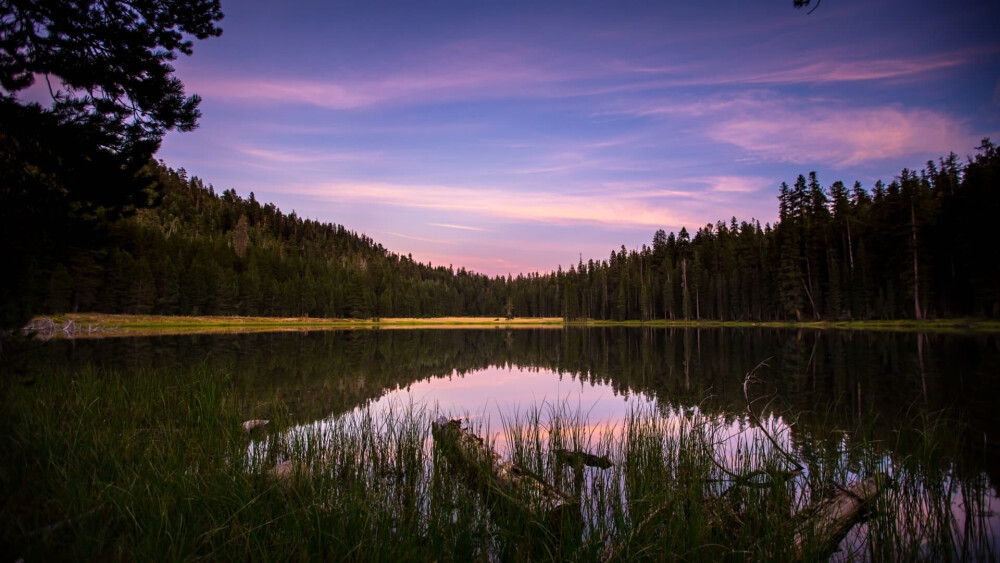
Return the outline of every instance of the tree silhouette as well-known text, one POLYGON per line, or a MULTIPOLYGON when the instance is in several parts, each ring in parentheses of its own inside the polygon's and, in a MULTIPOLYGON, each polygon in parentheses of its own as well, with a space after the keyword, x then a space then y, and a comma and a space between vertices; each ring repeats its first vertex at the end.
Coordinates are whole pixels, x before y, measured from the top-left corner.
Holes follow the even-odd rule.
POLYGON ((184 34, 200 39, 221 35, 221 29, 215 25, 223 16, 218 0, 156 0, 150 1, 100 0, 79 1, 61 0, 3 0, 0 4, 0 83, 6 103, 16 100, 17 93, 44 79, 52 100, 48 113, 60 123, 88 126, 93 132, 96 145, 142 164, 155 152, 164 133, 172 129, 187 131, 196 127, 200 97, 186 96, 181 81, 174 76, 170 63, 180 53, 191 55, 194 42, 184 34))
POLYGON ((180 54, 192 54, 193 38, 202 39, 222 34, 216 23, 223 18, 219 0, 0 0, 0 252, 5 258, 6 275, 0 277, 0 327, 16 327, 37 311, 40 298, 33 280, 51 273, 57 263, 69 261, 72 247, 95 247, 95 225, 115 218, 118 213, 150 199, 144 191, 151 184, 139 171, 148 164, 167 130, 189 131, 197 126, 199 97, 186 94, 170 63, 180 54), (23 100, 26 89, 44 84, 50 100, 46 105, 23 100))
MULTIPOLYGON (((794 8, 798 9, 807 7, 811 4, 811 0, 793 0, 793 4, 794 8)), ((818 7, 821 1, 822 0, 817 0, 815 4, 812 9, 808 10, 807 15, 813 13, 818 7)))

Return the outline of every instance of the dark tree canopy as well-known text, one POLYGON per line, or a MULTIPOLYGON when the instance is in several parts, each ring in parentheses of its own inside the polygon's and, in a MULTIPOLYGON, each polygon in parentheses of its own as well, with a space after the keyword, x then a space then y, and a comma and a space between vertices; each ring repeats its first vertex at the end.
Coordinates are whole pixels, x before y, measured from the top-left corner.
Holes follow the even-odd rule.
POLYGON ((174 76, 170 63, 179 53, 192 54, 193 38, 202 39, 221 35, 221 29, 215 25, 223 16, 218 0, 0 0, 0 92, 7 102, 38 81, 44 81, 53 99, 50 112, 59 122, 88 126, 97 134, 93 139, 99 147, 144 163, 156 150, 164 132, 173 129, 187 131, 197 126, 199 98, 195 95, 186 96, 181 81, 174 76))
MULTIPOLYGON (((793 4, 794 8, 798 9, 807 7, 811 4, 811 0, 793 0, 793 4)), ((817 9, 821 1, 822 0, 817 0, 815 4, 808 12, 810 14, 817 9)))
POLYGON ((71 248, 99 247, 102 227, 124 211, 147 202, 150 179, 142 173, 168 130, 189 131, 197 126, 199 98, 185 92, 170 63, 180 54, 192 54, 193 40, 221 35, 217 22, 223 17, 218 0, 0 0, 0 253, 5 259, 5 275, 0 276, 0 327, 18 326, 35 313, 33 294, 39 291, 34 277, 78 257, 71 248), (38 90, 47 91, 51 102, 42 104, 25 101, 38 96, 38 90))

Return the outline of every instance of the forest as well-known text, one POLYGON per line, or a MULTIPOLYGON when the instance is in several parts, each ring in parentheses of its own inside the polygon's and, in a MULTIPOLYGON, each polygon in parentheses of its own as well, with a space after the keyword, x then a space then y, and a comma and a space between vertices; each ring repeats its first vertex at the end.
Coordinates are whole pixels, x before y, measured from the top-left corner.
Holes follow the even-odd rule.
POLYGON ((51 265, 33 264, 24 296, 37 310, 58 313, 74 311, 176 315, 239 315, 327 317, 558 316, 568 320, 733 320, 744 321, 1000 317, 1000 252, 993 222, 1000 212, 1000 150, 985 138, 976 155, 963 161, 955 153, 928 163, 919 171, 905 169, 888 184, 879 181, 870 189, 837 181, 824 187, 814 172, 781 185, 777 194, 779 221, 773 225, 733 218, 669 234, 660 229, 642 248, 612 250, 607 259, 583 262, 551 272, 490 277, 450 266, 422 264, 342 225, 307 220, 229 188, 217 194, 213 185, 153 161, 143 171, 151 180, 134 212, 107 221, 87 245, 69 243, 68 259, 51 265))

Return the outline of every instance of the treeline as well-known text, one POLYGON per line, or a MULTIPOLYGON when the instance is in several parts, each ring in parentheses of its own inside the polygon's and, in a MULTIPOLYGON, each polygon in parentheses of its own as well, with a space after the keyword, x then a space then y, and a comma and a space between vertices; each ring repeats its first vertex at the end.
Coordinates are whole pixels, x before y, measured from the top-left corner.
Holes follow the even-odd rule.
POLYGON ((110 225, 105 246, 75 252, 69 263, 55 266, 49 281, 48 310, 177 315, 235 315, 340 317, 474 315, 486 315, 500 309, 488 277, 417 263, 411 257, 391 253, 367 237, 348 230, 342 225, 321 223, 282 212, 272 204, 260 204, 252 193, 245 200, 229 189, 219 194, 196 177, 188 178, 184 170, 174 171, 161 163, 149 165, 155 181, 149 195, 156 203, 110 225))
POLYGON ((1000 216, 1000 152, 986 139, 975 156, 962 163, 955 154, 929 163, 919 172, 905 170, 888 185, 878 182, 869 192, 856 182, 850 189, 840 181, 824 188, 813 173, 779 189, 779 222, 772 227, 754 220, 711 223, 694 232, 656 233, 651 246, 613 251, 607 260, 583 262, 549 274, 488 277, 461 269, 420 264, 340 225, 307 220, 227 189, 218 195, 212 187, 160 163, 150 164, 152 205, 109 225, 103 244, 75 249, 67 262, 36 270, 33 298, 51 312, 80 311, 151 314, 349 317, 510 316, 559 316, 569 319, 653 320, 658 319, 780 320, 1000 316, 1000 258, 994 221, 1000 216))
POLYGON ((904 169, 888 186, 878 181, 869 193, 857 182, 850 188, 838 181, 824 189, 814 173, 799 177, 791 187, 783 183, 779 193, 779 221, 774 227, 755 221, 722 221, 699 228, 692 237, 685 227, 677 234, 657 231, 651 246, 613 251, 608 260, 578 264, 553 275, 517 277, 509 289, 519 314, 620 320, 689 319, 741 320, 745 321, 1000 316, 1000 250, 995 222, 1000 216, 1000 151, 986 138, 975 156, 963 164, 954 153, 916 172, 904 169))

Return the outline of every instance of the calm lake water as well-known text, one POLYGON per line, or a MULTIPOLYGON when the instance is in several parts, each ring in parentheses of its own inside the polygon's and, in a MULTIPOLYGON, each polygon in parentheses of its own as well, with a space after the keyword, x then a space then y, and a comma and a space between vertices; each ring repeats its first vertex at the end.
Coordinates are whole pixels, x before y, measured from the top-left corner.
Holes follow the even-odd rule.
MULTIPOLYGON (((869 438, 886 444, 886 455, 907 456, 895 446, 898 430, 914 425, 922 413, 942 413, 955 422, 948 435, 962 439, 963 449, 945 463, 964 476, 977 475, 988 481, 989 498, 983 504, 993 542, 1000 536, 998 489, 1000 482, 1000 427, 996 408, 1000 394, 1000 337, 995 334, 971 335, 753 329, 569 328, 560 329, 376 330, 147 337, 48 342, 40 363, 90 363, 134 369, 201 366, 234 374, 239 390, 262 406, 277 401, 289 408, 293 421, 306 427, 364 408, 374 413, 414 405, 473 420, 496 435, 504 423, 533 409, 560 409, 576 414, 594 428, 614 427, 631 408, 651 408, 680 413, 696 411, 737 427, 745 425, 744 376, 764 361, 756 375, 764 382, 752 389, 766 415, 792 447, 801 450, 818 441, 838 440, 864 423, 869 438)), ((960 513, 964 505, 959 495, 952 509, 960 513)))

